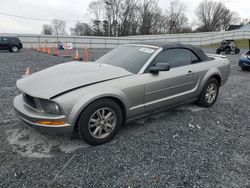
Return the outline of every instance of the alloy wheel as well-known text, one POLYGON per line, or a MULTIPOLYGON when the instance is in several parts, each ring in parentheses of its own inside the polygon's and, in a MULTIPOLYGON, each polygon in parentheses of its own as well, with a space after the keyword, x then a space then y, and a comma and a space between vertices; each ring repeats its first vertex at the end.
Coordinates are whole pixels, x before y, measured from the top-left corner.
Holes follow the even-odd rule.
POLYGON ((112 109, 108 108, 102 108, 100 109, 99 109, 95 112, 93 114, 90 118, 88 124, 88 128, 89 132, 94 138, 99 139, 103 139, 109 136, 117 125, 117 119, 116 115, 112 109))
POLYGON ((209 102, 209 104, 213 103, 216 98, 218 89, 217 88, 216 84, 212 82, 213 83, 208 84, 210 85, 208 86, 206 91, 205 98, 208 104, 209 102))

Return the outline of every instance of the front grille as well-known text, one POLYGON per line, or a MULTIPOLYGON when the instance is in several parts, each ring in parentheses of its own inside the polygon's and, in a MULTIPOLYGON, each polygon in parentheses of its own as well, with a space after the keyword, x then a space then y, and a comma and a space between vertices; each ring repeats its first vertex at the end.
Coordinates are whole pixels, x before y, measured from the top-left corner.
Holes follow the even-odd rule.
POLYGON ((31 107, 36 109, 36 104, 34 99, 35 98, 27 94, 23 94, 24 100, 27 105, 31 106, 31 107))

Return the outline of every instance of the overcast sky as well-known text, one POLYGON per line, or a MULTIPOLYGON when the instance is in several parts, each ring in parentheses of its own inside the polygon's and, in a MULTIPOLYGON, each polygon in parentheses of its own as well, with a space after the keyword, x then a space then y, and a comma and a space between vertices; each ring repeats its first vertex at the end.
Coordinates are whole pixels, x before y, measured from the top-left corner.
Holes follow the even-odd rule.
MULTIPOLYGON (((88 4, 93 0, 16 0, 12 1, 8 0, 0 0, 0 13, 5 13, 15 15, 40 19, 46 19, 50 20, 55 18, 63 20, 78 20, 82 21, 89 22, 88 8, 88 4)), ((41 33, 41 29, 43 24, 49 23, 49 21, 36 21, 12 17, 0 14, 0 33, 28 33, 37 34, 41 33)), ((245 18, 250 18, 249 8, 250 2, 249 0, 220 0, 230 9, 239 13, 240 17, 245 18)), ((194 12, 196 8, 201 0, 180 0, 186 7, 186 14, 189 19, 189 22, 193 22, 195 18, 194 12)), ((159 0, 159 6, 164 9, 168 8, 170 0, 159 0)), ((69 32, 69 28, 76 24, 73 22, 67 22, 67 32, 69 32)))

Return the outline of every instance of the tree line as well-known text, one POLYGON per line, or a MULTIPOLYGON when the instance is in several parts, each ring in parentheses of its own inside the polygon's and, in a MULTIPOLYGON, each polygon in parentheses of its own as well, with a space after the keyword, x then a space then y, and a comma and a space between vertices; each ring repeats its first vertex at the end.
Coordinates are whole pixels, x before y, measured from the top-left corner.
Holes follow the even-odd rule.
MULTIPOLYGON (((195 9, 196 23, 190 23, 185 13, 186 8, 185 4, 180 1, 172 0, 168 8, 165 10, 159 7, 157 0, 95 0, 90 3, 88 10, 90 17, 91 23, 76 23, 74 27, 70 29, 71 35, 82 36, 123 36, 136 35, 159 34, 186 33, 191 32, 204 32, 225 30, 229 25, 240 22, 240 19, 237 13, 226 7, 224 3, 211 0, 203 0, 195 9), (196 26, 194 30, 194 25, 196 26)), ((42 34, 50 34, 61 35, 66 34, 66 23, 61 20, 54 20, 49 24, 43 25, 42 34)), ((241 21, 248 24, 249 20, 246 19, 241 21)))

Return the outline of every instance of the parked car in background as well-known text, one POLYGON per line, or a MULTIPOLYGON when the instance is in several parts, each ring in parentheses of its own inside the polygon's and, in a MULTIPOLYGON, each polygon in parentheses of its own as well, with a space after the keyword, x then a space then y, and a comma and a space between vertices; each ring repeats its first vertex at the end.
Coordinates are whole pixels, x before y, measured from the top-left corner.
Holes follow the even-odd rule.
POLYGON ((18 37, 8 36, 0 36, 0 50, 8 50, 12 52, 17 52, 21 49, 22 49, 23 46, 22 43, 18 37))
POLYGON ((220 45, 218 49, 216 51, 217 54, 221 54, 219 53, 224 52, 227 54, 231 54, 229 53, 233 52, 236 54, 237 54, 241 51, 240 50, 237 46, 235 41, 233 40, 223 40, 220 45))
POLYGON ((146 42, 144 43, 123 45, 112 50, 95 62, 87 63, 74 62, 58 65, 36 73, 17 81, 17 87, 24 93, 19 95, 14 99, 14 108, 21 120, 26 124, 44 133, 57 134, 66 133, 70 134, 75 131, 88 143, 92 145, 104 144, 115 136, 122 124, 132 120, 176 106, 188 103, 194 102, 203 107, 210 107, 215 103, 219 92, 219 88, 225 84, 229 77, 230 69, 230 64, 228 60, 225 56, 217 55, 207 55, 199 48, 189 45, 185 45, 178 43, 154 42, 146 42))
POLYGON ((248 52, 244 53, 241 57, 239 61, 239 65, 242 69, 243 70, 250 70, 250 49, 248 52))

